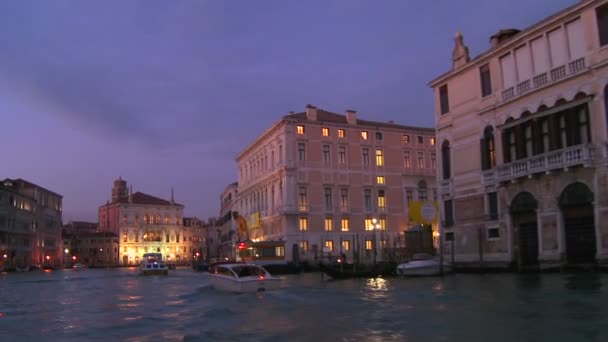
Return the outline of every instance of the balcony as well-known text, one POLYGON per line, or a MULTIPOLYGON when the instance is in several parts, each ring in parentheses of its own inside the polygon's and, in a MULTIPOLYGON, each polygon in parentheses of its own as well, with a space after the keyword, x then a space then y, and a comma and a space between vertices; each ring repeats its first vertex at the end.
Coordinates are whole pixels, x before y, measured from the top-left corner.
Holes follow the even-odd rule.
POLYGON ((441 195, 448 195, 452 194, 452 187, 453 187, 451 178, 447 180, 444 180, 440 181, 440 191, 441 195))
POLYGON ((572 146, 567 148, 538 155, 528 158, 501 165, 491 170, 482 171, 482 185, 490 185, 499 182, 510 181, 522 177, 527 177, 537 173, 544 173, 558 169, 563 169, 579 165, 589 166, 593 161, 593 148, 590 144, 572 146))
POLYGON ((569 62, 563 65, 555 67, 547 72, 536 75, 533 78, 521 81, 515 86, 503 89, 501 93, 503 102, 509 101, 532 91, 546 86, 575 74, 577 74, 586 70, 586 61, 584 57, 569 62))

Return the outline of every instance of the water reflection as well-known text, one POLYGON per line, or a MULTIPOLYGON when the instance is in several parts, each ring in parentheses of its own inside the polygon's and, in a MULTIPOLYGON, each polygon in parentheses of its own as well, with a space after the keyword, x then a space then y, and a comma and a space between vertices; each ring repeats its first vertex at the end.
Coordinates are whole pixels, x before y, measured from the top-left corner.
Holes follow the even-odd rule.
POLYGON ((381 278, 373 278, 367 279, 366 284, 364 290, 364 294, 367 298, 374 299, 381 299, 387 297, 388 287, 388 282, 385 278, 381 278))

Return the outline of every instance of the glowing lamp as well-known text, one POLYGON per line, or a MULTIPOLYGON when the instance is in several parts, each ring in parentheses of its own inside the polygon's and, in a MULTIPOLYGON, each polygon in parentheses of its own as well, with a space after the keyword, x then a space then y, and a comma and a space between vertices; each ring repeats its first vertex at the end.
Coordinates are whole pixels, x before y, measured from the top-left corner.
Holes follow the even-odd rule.
POLYGON ((246 248, 245 243, 241 242, 240 244, 239 242, 238 249, 241 250, 246 248))
POLYGON ((46 258, 48 260, 50 260, 50 256, 47 255, 46 258))

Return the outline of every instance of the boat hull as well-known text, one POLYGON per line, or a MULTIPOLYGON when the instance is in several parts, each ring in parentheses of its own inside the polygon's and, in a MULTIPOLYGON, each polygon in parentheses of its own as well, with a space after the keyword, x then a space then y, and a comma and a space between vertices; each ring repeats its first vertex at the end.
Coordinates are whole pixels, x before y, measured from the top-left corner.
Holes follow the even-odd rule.
MULTIPOLYGON (((434 276, 441 275, 441 271, 439 262, 435 261, 412 261, 412 262, 401 264, 397 267, 397 274, 401 276, 434 276)), ((444 263, 443 266, 443 273, 448 273, 452 272, 452 268, 450 264, 444 263)))
POLYGON ((143 269, 145 270, 141 270, 140 273, 142 275, 148 276, 153 275, 168 275, 168 269, 143 269))
POLYGON ((264 291, 271 291, 280 288, 280 278, 274 278, 276 277, 262 279, 255 277, 251 277, 236 279, 227 277, 222 275, 210 274, 212 286, 217 290, 240 293, 250 293, 264 291))

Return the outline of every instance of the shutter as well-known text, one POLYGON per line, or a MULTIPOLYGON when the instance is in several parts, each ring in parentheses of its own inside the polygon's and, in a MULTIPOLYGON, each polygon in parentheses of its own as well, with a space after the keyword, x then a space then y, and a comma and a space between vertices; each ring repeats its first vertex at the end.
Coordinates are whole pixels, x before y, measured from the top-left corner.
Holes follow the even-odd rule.
POLYGON ((503 153, 504 163, 508 163, 511 162, 511 157, 509 151, 509 141, 508 139, 509 133, 511 129, 507 129, 502 131, 502 147, 503 153))
POLYGON ((489 166, 488 149, 487 142, 485 138, 484 138, 480 140, 480 144, 481 164, 481 168, 482 170, 486 170, 490 168, 489 166))
POLYGON ((569 109, 566 114, 567 138, 568 146, 576 145, 580 143, 580 131, 578 118, 577 111, 577 107, 569 109))

